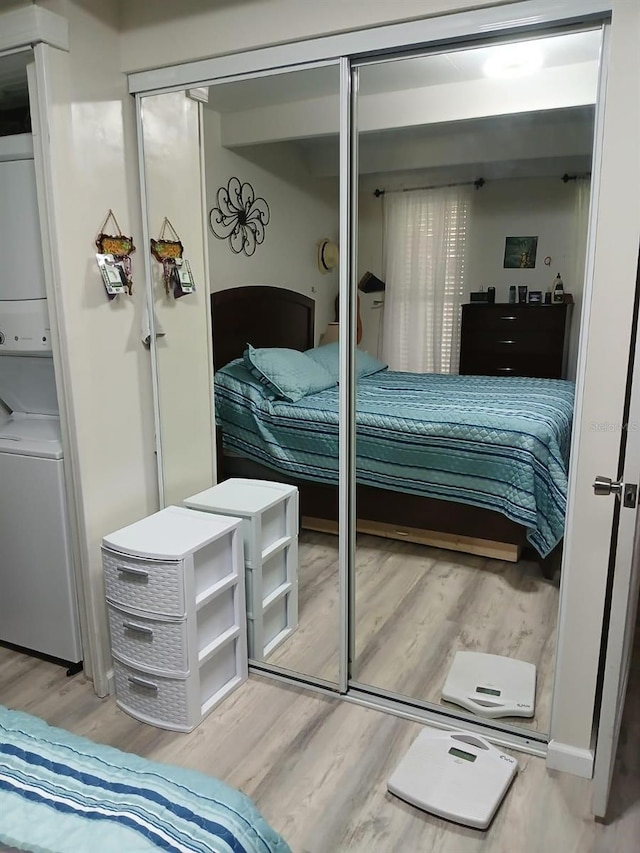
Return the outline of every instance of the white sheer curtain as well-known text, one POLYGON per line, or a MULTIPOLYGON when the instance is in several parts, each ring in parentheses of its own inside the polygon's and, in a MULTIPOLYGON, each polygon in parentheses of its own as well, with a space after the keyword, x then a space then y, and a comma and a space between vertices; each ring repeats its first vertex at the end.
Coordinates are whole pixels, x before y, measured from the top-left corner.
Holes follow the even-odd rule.
POLYGON ((458 372, 460 317, 465 288, 466 254, 472 188, 462 186, 404 192, 390 193, 384 197, 384 227, 386 260, 385 279, 386 283, 383 337, 383 356, 393 370, 417 372, 454 373, 458 372))

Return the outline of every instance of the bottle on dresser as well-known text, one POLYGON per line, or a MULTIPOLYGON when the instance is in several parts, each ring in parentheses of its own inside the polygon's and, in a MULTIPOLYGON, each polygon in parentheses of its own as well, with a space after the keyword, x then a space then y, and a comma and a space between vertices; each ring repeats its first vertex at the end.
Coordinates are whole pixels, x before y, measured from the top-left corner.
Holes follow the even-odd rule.
POLYGON ((554 304, 563 303, 564 301, 564 289, 562 279, 559 273, 558 273, 554 282, 552 294, 552 300, 554 304))

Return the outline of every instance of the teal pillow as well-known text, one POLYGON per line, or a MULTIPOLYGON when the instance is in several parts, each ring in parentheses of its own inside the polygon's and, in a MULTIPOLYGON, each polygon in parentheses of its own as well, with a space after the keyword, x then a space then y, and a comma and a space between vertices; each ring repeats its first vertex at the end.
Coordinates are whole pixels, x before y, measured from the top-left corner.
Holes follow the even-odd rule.
POLYGON ((242 357, 250 373, 278 397, 291 402, 296 402, 304 397, 327 389, 336 385, 336 381, 326 369, 304 353, 296 350, 281 348, 254 348, 249 343, 242 357))
MULTIPOLYGON (((335 378, 335 382, 339 382, 339 343, 335 342, 307 350, 305 354, 322 366, 335 378)), ((356 380, 366 376, 372 375, 385 369, 389 366, 362 350, 356 348, 356 363, 355 368, 356 380)))

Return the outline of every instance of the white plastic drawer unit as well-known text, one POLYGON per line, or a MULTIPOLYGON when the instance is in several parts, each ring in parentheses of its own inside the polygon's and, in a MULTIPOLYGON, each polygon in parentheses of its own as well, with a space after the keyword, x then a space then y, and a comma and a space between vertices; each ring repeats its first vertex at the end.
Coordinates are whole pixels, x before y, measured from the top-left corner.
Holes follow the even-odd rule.
POLYGON ((296 487, 281 483, 241 478, 233 478, 186 499, 184 504, 192 509, 242 518, 243 530, 247 607, 249 656, 256 660, 263 660, 296 629, 298 618, 298 492, 296 487))
POLYGON ((117 704, 129 714, 150 724, 180 731, 189 731, 232 690, 247 678, 245 590, 241 520, 198 512, 180 507, 169 507, 103 539, 103 560, 112 652, 115 670, 117 704))
POLYGON ((261 563, 267 551, 298 535, 298 492, 295 486, 273 482, 241 478, 233 478, 184 500, 185 506, 195 509, 221 515, 237 517, 243 519, 244 558, 246 566, 252 567, 261 563))

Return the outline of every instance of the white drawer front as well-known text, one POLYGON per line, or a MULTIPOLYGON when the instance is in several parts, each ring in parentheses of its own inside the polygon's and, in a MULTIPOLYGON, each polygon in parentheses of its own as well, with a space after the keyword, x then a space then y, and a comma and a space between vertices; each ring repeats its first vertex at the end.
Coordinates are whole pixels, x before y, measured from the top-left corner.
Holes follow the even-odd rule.
POLYGON ((106 593, 110 602, 129 608, 144 610, 160 615, 185 616, 183 569, 183 562, 173 562, 147 561, 125 555, 102 548, 106 593))
POLYGON ((168 678, 151 674, 128 666, 118 660, 114 660, 114 667, 117 702, 126 712, 146 723, 164 728, 183 730, 190 730, 200 721, 200 707, 195 707, 196 703, 189 701, 189 690, 191 686, 189 678, 168 678))
POLYGON ((188 662, 186 621, 165 621, 146 618, 131 614, 109 605, 108 609, 112 651, 120 659, 134 666, 149 667, 170 673, 186 673, 189 668, 188 662))

